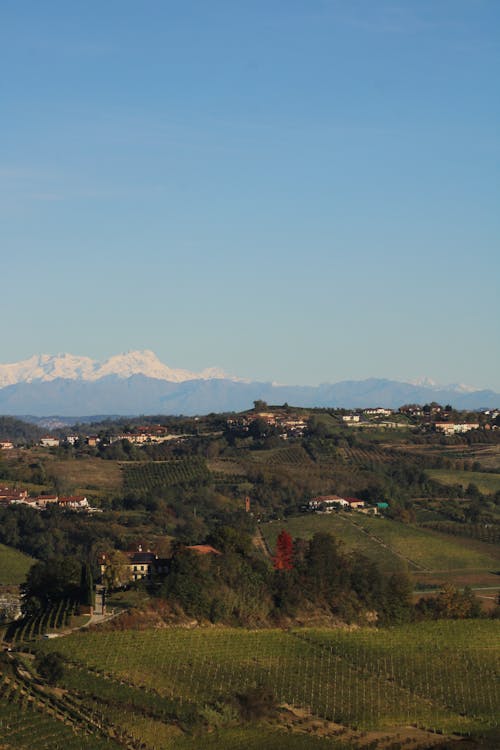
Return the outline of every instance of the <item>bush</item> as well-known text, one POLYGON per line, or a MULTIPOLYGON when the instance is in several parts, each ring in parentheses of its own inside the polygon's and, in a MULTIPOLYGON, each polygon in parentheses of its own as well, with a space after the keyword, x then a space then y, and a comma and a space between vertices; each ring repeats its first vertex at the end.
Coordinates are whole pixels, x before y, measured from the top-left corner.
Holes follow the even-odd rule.
POLYGON ((272 691, 269 687, 262 685, 249 688, 246 692, 238 694, 236 697, 238 704, 241 717, 246 721, 256 720, 270 716, 274 711, 276 707, 276 701, 272 691))
POLYGON ((44 655, 44 654, 38 656, 35 662, 35 665, 38 672, 49 684, 54 684, 61 680, 64 674, 64 661, 62 656, 56 652, 55 652, 44 655))

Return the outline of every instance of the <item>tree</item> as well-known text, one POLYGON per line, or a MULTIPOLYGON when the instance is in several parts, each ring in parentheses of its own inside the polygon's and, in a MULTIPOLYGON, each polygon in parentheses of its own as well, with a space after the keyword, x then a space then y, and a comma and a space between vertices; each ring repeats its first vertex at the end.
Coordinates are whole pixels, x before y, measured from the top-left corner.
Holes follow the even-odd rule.
POLYGON ((92 572, 90 565, 85 562, 82 566, 80 588, 80 598, 81 604, 91 607, 93 607, 95 598, 94 593, 94 584, 92 572))
POLYGON ((293 541, 291 536, 284 530, 282 530, 277 539, 276 548, 276 553, 273 562, 275 570, 291 570, 293 567, 293 541))
POLYGON ((257 411, 262 411, 268 408, 268 405, 266 401, 260 399, 253 401, 254 405, 254 410, 257 411))
POLYGON ((23 596, 23 611, 28 611, 32 613, 34 609, 43 608, 63 599, 68 598, 78 599, 80 589, 81 567, 78 561, 71 557, 56 557, 35 563, 29 570, 26 581, 21 587, 23 596))
POLYGON ((106 557, 105 563, 106 567, 102 577, 104 583, 108 589, 118 588, 127 584, 130 580, 129 560, 124 553, 118 550, 112 550, 106 557))

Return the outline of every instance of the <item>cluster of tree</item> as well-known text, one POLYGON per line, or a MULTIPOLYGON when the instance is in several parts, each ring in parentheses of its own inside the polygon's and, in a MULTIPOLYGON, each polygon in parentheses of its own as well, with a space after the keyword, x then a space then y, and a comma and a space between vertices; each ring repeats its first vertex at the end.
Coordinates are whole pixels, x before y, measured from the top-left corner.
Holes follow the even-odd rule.
POLYGON ((450 584, 445 584, 441 592, 435 597, 421 598, 416 606, 416 615, 417 619, 453 619, 476 618, 482 616, 482 609, 479 601, 474 595, 471 589, 467 587, 462 591, 460 591, 450 584))
POLYGON ((133 540, 135 531, 120 524, 117 519, 111 520, 106 514, 92 515, 82 515, 64 511, 56 507, 49 507, 42 513, 22 505, 0 508, 0 543, 14 547, 40 560, 46 560, 55 556, 74 556, 81 562, 92 558, 100 551, 117 547, 124 548, 133 540))
POLYGON ((9 440, 17 444, 28 444, 38 442, 44 433, 43 430, 36 425, 10 416, 0 416, 0 440, 9 440))
POLYGON ((281 536, 273 570, 263 559, 253 555, 249 537, 226 527, 209 539, 223 554, 200 555, 182 548, 175 550, 172 559, 170 573, 161 585, 161 595, 179 604, 188 615, 203 619, 243 625, 268 624, 272 622, 320 611, 326 616, 351 621, 367 619, 368 613, 380 622, 402 622, 408 620, 412 613, 410 581, 404 573, 383 576, 372 561, 359 555, 353 556, 344 554, 334 536, 324 533, 315 534, 310 541, 298 540, 292 541, 286 534, 281 536))
POLYGON ((90 564, 85 563, 81 564, 76 558, 59 556, 37 562, 30 568, 26 580, 21 588, 23 613, 28 616, 33 616, 53 606, 62 600, 71 600, 88 607, 94 605, 94 580, 90 564))

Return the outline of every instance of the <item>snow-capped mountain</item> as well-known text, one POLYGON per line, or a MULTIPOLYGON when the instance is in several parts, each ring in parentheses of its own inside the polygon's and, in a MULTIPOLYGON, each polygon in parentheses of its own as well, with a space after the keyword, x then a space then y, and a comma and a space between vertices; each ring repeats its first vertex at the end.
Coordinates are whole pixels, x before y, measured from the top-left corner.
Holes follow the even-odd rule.
POLYGON ((47 382, 59 379, 89 381, 95 381, 111 375, 126 379, 135 375, 143 375, 150 378, 176 383, 194 380, 223 379, 232 379, 219 369, 212 367, 197 373, 182 369, 174 369, 161 362, 154 352, 147 350, 142 351, 133 351, 113 356, 103 361, 97 361, 85 356, 77 356, 66 353, 55 355, 42 354, 33 356, 21 362, 9 364, 0 364, 0 388, 21 383, 47 382))
POLYGON ((408 381, 409 384, 438 391, 448 390, 460 393, 473 393, 478 391, 481 389, 462 383, 456 383, 443 385, 426 376, 424 376, 408 381))
POLYGON ((199 373, 172 368, 161 362, 152 351, 145 350, 116 355, 104 361, 96 361, 88 357, 65 354, 55 355, 36 355, 19 363, 0 365, 0 414, 47 416, 74 416, 83 417, 91 415, 176 414, 192 415, 212 412, 240 411, 251 407, 253 401, 261 399, 274 404, 287 403, 303 407, 351 408, 381 406, 393 408, 409 403, 428 403, 434 400, 461 409, 497 408, 500 404, 500 394, 461 386, 440 386, 428 379, 416 384, 373 378, 360 381, 345 381, 314 386, 294 386, 265 382, 252 382, 227 376, 217 368, 209 368, 199 373))

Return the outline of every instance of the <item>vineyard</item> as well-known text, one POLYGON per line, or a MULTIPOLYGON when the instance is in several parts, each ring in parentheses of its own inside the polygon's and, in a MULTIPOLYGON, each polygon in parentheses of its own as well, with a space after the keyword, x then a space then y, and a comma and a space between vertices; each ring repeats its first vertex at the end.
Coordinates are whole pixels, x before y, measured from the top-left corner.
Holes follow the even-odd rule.
POLYGON ((401 460, 401 454, 394 450, 383 449, 375 446, 367 446, 363 448, 339 448, 339 453, 347 462, 367 468, 371 468, 377 465, 391 463, 395 463, 401 460))
POLYGON ((0 746, 9 750, 75 750, 111 750, 120 746, 102 731, 91 715, 81 712, 78 707, 67 701, 60 700, 39 689, 21 675, 15 674, 8 664, 0 663, 0 746))
POLYGON ((498 693, 499 655, 498 625, 492 621, 467 621, 461 622, 429 623, 383 630, 362 629, 352 632, 342 630, 254 631, 223 628, 189 630, 173 629, 137 632, 77 633, 61 640, 40 645, 43 651, 56 650, 73 663, 79 674, 77 684, 86 684, 81 676, 85 669, 128 684, 132 688, 142 687, 149 691, 153 685, 158 694, 191 710, 192 705, 207 705, 226 699, 253 685, 268 684, 279 702, 307 708, 323 719, 368 730, 410 724, 434 730, 463 733, 480 732, 494 727, 500 706, 498 693))
POLYGON ((445 573, 449 571, 474 571, 486 574, 490 571, 498 569, 500 558, 499 550, 492 545, 471 540, 469 545, 463 541, 427 528, 422 528, 381 518, 374 518, 358 513, 340 513, 331 515, 321 515, 311 514, 288 518, 279 524, 271 523, 261 525, 262 532, 270 548, 274 549, 276 538, 283 527, 294 537, 310 538, 315 533, 320 531, 329 532, 342 542, 347 551, 358 551, 375 560, 383 570, 398 570, 403 559, 412 573, 421 576, 436 571, 445 573))
POLYGON ((203 458, 193 457, 188 459, 159 462, 130 463, 123 466, 124 476, 124 486, 127 491, 148 491, 158 488, 180 485, 188 485, 209 480, 210 474, 203 458))
POLYGON ((264 463, 269 466, 291 465, 296 466, 311 465, 311 460, 304 448, 299 445, 294 445, 289 447, 262 451, 257 451, 250 453, 252 460, 264 463))
POLYGON ((448 521, 436 521, 432 522, 424 522, 423 527, 454 536, 459 536, 474 539, 488 543, 496 544, 500 544, 500 526, 497 524, 485 524, 463 523, 448 521))
POLYGON ((51 631, 68 626, 71 618, 74 615, 76 606, 74 601, 67 599, 61 601, 56 605, 33 617, 26 617, 20 620, 16 620, 8 627, 4 638, 12 644, 19 644, 34 640, 42 635, 47 631, 51 631))

